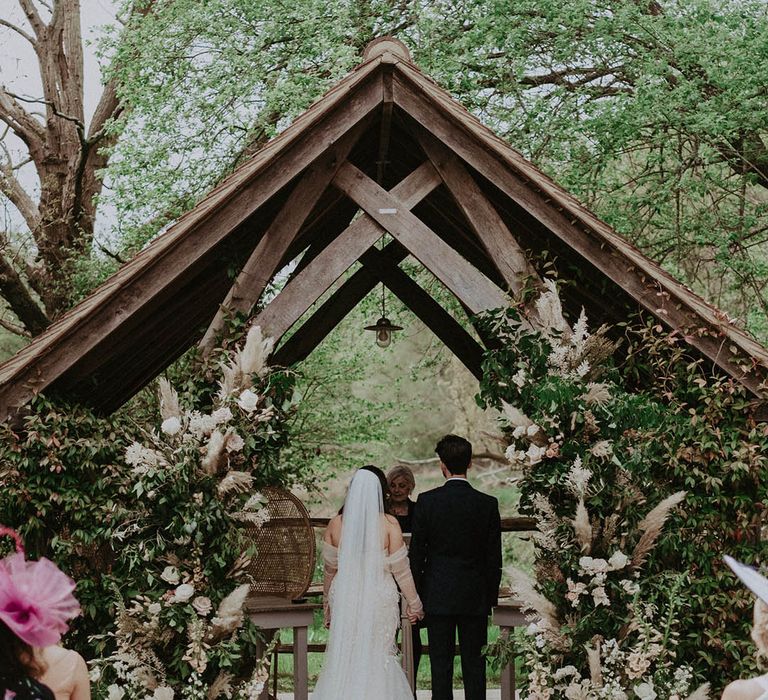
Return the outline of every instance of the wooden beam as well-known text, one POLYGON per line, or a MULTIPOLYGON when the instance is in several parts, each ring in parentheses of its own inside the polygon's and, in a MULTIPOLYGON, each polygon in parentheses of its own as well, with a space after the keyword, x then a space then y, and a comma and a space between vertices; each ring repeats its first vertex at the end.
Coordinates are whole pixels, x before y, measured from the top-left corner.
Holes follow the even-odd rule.
MULTIPOLYGON (((359 257, 379 239, 385 231, 367 215, 359 218, 326 247, 303 271, 289 282, 284 288, 255 318, 254 324, 260 325, 264 334, 278 341, 282 336, 359 257)), ((433 190, 441 181, 432 164, 425 163, 398 184, 393 190, 400 207, 413 207, 433 190)))
MULTIPOLYGON (((270 363, 282 366, 289 366, 304 360, 341 321, 373 290, 380 280, 368 267, 362 267, 352 275, 275 351, 270 363)), ((397 264, 408 256, 408 252, 396 241, 391 241, 381 253, 392 264, 397 264)))
POLYGON ((642 269, 649 261, 637 251, 630 251, 614 242, 609 234, 599 235, 590 231, 587 223, 580 226, 564 205, 550 201, 552 191, 558 188, 532 167, 529 175, 538 182, 526 182, 519 173, 520 165, 511 162, 511 156, 502 156, 500 140, 473 122, 473 118, 457 105, 449 105, 447 96, 436 97, 428 93, 438 91, 433 85, 426 85, 423 76, 410 74, 410 67, 398 64, 395 71, 393 85, 395 104, 407 114, 415 125, 421 125, 479 173, 498 188, 518 206, 629 294, 639 305, 670 328, 679 330, 689 336, 691 345, 759 397, 766 396, 762 384, 766 368, 761 365, 759 371, 743 371, 742 367, 750 360, 744 356, 763 357, 765 351, 734 327, 733 333, 706 315, 715 313, 713 309, 704 306, 693 297, 687 297, 667 281, 662 281, 642 269), (732 353, 731 345, 739 346, 743 353, 732 353), (702 323, 708 326, 708 333, 701 333, 702 323))
POLYGON ((367 126, 367 120, 363 120, 336 142, 319 158, 308 167, 268 229, 263 234, 235 280, 226 298, 210 324, 199 345, 204 356, 214 348, 217 337, 223 328, 227 314, 248 313, 254 307, 269 281, 276 272, 281 261, 323 193, 367 126))
MULTIPOLYGON (((90 296, 0 369, 0 419, 5 418, 61 376, 83 356, 109 341, 109 336, 136 314, 175 286, 209 255, 214 247, 245 221, 262 205, 326 150, 326 144, 336 141, 380 106, 382 98, 382 83, 373 61, 342 86, 327 96, 322 104, 297 121, 253 158, 253 168, 247 163, 198 206, 132 260, 90 296)), ((108 352, 127 352, 125 343, 108 352)))
POLYGON ((431 332, 436 335, 479 381, 482 377, 482 362, 484 350, 478 342, 427 292, 395 263, 379 250, 371 248, 361 257, 361 261, 374 277, 378 277, 424 324, 431 332))
POLYGON ((408 249, 428 270, 434 274, 475 314, 485 310, 508 306, 509 300, 504 292, 443 241, 405 206, 397 197, 387 192, 351 163, 346 163, 338 171, 333 183, 347 194, 375 221, 408 249))
POLYGON ((490 258, 503 277, 513 295, 518 301, 522 301, 522 294, 530 283, 540 287, 542 283, 537 272, 499 214, 486 197, 474 179, 454 153, 438 141, 428 132, 420 128, 416 134, 419 143, 437 170, 473 232, 482 243, 490 258))
POLYGON ((392 86, 393 82, 392 67, 388 66, 383 74, 383 93, 382 116, 380 132, 378 158, 377 163, 377 177, 376 181, 383 186, 388 160, 390 143, 393 108, 393 91, 392 86))

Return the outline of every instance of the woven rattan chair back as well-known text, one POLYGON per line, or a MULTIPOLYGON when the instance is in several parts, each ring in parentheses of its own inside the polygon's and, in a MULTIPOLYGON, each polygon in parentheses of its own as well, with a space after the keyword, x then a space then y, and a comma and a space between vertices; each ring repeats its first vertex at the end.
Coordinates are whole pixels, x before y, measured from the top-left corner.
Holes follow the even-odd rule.
POLYGON ((291 600, 299 599, 305 594, 311 583, 316 561, 316 549, 315 536, 307 510, 299 499, 286 489, 270 487, 261 490, 267 501, 265 508, 267 515, 262 525, 247 525, 246 531, 253 541, 256 551, 248 570, 252 578, 251 595, 255 597, 277 596, 291 600))

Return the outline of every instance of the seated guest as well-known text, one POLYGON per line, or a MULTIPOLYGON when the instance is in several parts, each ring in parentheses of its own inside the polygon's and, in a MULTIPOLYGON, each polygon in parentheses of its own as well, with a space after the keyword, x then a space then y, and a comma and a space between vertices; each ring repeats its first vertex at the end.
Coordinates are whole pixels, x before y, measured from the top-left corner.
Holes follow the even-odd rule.
MULTIPOLYGON (((768 580, 754 569, 737 561, 727 555, 724 560, 741 580, 756 596, 754 611, 753 626, 751 636, 760 654, 768 655, 768 580)), ((760 697, 768 694, 768 673, 757 677, 733 681, 723 690, 722 700, 756 700, 760 697)))
POLYGON ((26 561, 20 537, 13 531, 0 525, 0 535, 10 535, 16 542, 17 552, 0 560, 0 697, 19 700, 53 700, 54 694, 41 680, 45 667, 45 655, 41 653, 41 649, 57 644, 67 628, 67 621, 79 614, 79 605, 72 593, 76 584, 48 560, 26 561))
POLYGON ((398 520, 403 533, 410 533, 412 529, 412 522, 416 503, 409 498, 415 487, 415 480, 413 472, 408 466, 398 465, 388 471, 387 478, 390 498, 388 512, 398 520))

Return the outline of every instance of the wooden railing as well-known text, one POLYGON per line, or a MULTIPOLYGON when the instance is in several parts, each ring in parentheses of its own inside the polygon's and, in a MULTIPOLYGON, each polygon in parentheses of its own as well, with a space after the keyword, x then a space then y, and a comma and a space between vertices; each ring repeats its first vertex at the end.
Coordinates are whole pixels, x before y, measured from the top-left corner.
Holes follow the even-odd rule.
MULTIPOLYGON (((501 519, 501 528, 502 532, 529 532, 536 531, 535 518, 517 516, 507 517, 501 519)), ((313 527, 324 529, 329 523, 330 518, 318 518, 312 517, 310 521, 313 527)))

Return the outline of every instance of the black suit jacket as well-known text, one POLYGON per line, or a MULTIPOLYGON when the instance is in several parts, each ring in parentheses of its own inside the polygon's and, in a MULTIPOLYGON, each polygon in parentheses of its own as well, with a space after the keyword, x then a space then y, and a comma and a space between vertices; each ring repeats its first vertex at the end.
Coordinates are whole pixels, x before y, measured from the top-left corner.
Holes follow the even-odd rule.
POLYGON ((500 519, 497 499, 476 490, 466 480, 448 480, 443 486, 419 495, 415 512, 410 549, 410 560, 416 586, 428 615, 488 615, 497 602, 502 563, 500 519))

